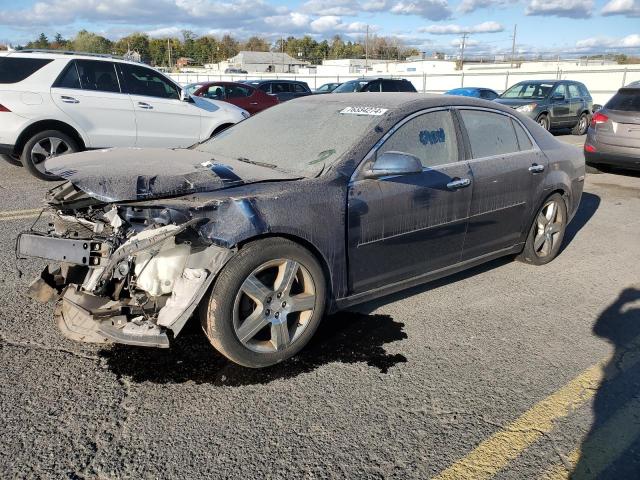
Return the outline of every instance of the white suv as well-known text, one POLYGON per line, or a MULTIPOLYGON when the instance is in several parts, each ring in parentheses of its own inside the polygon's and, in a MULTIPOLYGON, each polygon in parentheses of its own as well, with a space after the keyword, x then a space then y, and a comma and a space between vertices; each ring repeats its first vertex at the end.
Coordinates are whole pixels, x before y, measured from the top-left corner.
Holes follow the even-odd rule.
POLYGON ((54 53, 38 51, 18 51, 0 56, 0 154, 9 161, 20 162, 35 176, 45 179, 56 179, 45 168, 45 160, 53 156, 89 149, 113 147, 186 147, 203 140, 249 116, 246 111, 228 103, 187 95, 178 84, 156 70, 142 64, 105 56, 70 52, 54 53))

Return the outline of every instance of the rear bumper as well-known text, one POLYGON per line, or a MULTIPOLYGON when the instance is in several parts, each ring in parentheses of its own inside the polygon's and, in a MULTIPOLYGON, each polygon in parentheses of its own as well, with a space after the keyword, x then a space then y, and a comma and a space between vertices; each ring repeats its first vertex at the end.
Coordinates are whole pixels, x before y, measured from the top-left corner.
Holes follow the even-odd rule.
POLYGON ((629 153, 622 153, 614 151, 608 151, 584 152, 585 158, 587 164, 601 164, 636 170, 640 170, 640 149, 623 149, 632 151, 629 153))

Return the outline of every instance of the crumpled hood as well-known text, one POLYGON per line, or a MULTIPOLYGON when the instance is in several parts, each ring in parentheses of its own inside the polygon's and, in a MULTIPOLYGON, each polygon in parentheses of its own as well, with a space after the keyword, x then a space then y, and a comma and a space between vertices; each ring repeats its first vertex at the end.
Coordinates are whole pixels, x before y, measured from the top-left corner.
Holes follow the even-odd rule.
POLYGON ((212 153, 186 149, 117 148, 91 151, 57 157, 47 160, 45 166, 48 171, 63 178, 92 197, 107 203, 116 202, 155 199, 221 189, 244 184, 270 180, 283 180, 300 178, 294 175, 262 166, 228 159, 219 162, 212 153))

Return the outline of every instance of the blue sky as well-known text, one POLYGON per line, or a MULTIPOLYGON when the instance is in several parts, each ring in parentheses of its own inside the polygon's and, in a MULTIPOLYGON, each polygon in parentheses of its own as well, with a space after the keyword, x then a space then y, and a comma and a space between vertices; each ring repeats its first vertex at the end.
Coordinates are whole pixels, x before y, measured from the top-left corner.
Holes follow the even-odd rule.
POLYGON ((518 24, 517 48, 520 53, 557 53, 562 54, 613 51, 640 54, 640 0, 329 0, 69 0, 0 0, 0 43, 22 44, 43 32, 51 38, 57 32, 71 38, 80 29, 85 28, 115 39, 135 31, 146 32, 153 36, 179 35, 181 30, 188 29, 200 34, 220 35, 228 32, 241 39, 256 34, 272 40, 281 36, 310 34, 317 40, 339 34, 346 38, 362 38, 368 24, 372 34, 399 36, 407 44, 429 53, 436 50, 457 51, 461 32, 469 32, 468 53, 498 53, 510 50, 513 25, 518 24))

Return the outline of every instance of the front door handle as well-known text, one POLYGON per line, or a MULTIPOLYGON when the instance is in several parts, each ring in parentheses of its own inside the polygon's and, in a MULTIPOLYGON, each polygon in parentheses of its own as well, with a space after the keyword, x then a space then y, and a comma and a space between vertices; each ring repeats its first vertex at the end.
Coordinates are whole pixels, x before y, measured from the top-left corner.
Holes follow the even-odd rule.
POLYGON ((72 104, 76 104, 81 102, 75 98, 70 96, 66 96, 64 95, 60 97, 62 102, 72 104))
POLYGON ((462 188, 469 186, 471 182, 470 179, 466 178, 458 178, 454 179, 446 185, 448 189, 454 190, 462 188))
POLYGON ((259 104, 257 103, 259 102, 250 102, 250 105, 254 105, 254 106, 259 104))
POLYGON ((153 109, 153 106, 147 103, 143 102, 138 102, 137 104, 139 108, 146 109, 153 109))
POLYGON ((534 162, 528 169, 531 173, 539 173, 544 171, 544 165, 535 164, 534 162))

